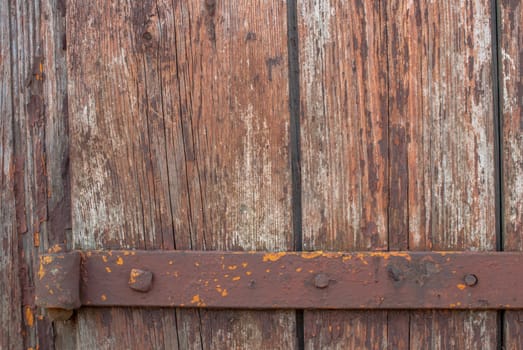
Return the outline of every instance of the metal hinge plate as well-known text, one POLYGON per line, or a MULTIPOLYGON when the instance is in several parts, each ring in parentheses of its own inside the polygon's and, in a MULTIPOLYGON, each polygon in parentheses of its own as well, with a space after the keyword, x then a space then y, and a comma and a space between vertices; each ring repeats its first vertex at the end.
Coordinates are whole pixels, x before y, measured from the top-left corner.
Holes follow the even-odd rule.
POLYGON ((141 306, 262 309, 518 309, 523 308, 523 254, 503 252, 345 252, 341 253, 313 252, 274 252, 168 251, 75 251, 41 256, 36 289, 36 303, 46 308, 73 309, 83 306, 141 306))

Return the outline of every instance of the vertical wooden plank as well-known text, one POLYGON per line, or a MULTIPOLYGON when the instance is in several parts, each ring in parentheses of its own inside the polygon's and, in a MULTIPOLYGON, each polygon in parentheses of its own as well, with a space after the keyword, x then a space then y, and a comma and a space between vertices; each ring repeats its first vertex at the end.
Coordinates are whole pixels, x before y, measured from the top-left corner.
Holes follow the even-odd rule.
POLYGON ((20 280, 18 274, 19 259, 15 201, 15 163, 13 117, 14 111, 12 89, 12 80, 13 76, 12 67, 11 45, 12 41, 10 26, 10 2, 1 0, 0 5, 0 235, 1 239, 0 250, 0 303, 0 349, 23 348, 23 339, 21 335, 22 317, 20 310, 21 302, 21 295, 20 280))
MULTIPOLYGON (((490 1, 467 1, 451 2, 442 1, 388 1, 388 26, 390 151, 391 211, 390 223, 400 223, 389 226, 390 231, 400 232, 408 238, 408 247, 413 250, 496 250, 494 127, 491 36, 492 17, 490 1), (399 203, 392 198, 404 198, 399 203)), ((435 312, 415 312, 411 314, 410 343, 411 348, 472 348, 495 349, 497 339, 496 312, 435 312)))
MULTIPOLYGON (((181 2, 162 1, 126 2, 93 1, 88 3, 69 0, 67 15, 68 41, 69 107, 71 122, 72 204, 75 246, 84 249, 115 247, 155 249, 247 249, 292 250, 291 197, 286 32, 286 1, 226 2, 201 1, 181 2)), ((243 347, 294 348, 294 312, 221 312, 190 310, 85 309, 79 312, 77 332, 78 348, 232 348, 243 347)))
MULTIPOLYGON (((502 115, 502 158, 503 228, 503 249, 509 251, 523 251, 523 132, 523 3, 518 0, 513 1, 501 0, 499 4, 499 21, 500 79, 502 115)), ((523 312, 515 311, 507 311, 505 315, 504 334, 504 345, 506 349, 518 349, 523 348, 523 312)))
MULTIPOLYGON (((180 97, 179 106, 185 158, 183 168, 187 177, 189 207, 190 236, 177 235, 177 248, 205 250, 292 250, 291 177, 289 143, 289 132, 286 1, 258 1, 236 2, 208 1, 204 7, 198 2, 180 3, 175 9, 176 49, 180 97)), ((295 347, 295 312, 247 312, 239 311, 231 312, 202 310, 198 312, 181 310, 179 326, 186 331, 180 333, 180 347, 221 349, 238 348, 265 348, 286 349, 295 347), (199 325, 196 336, 194 330, 194 324, 199 325)))
MULTIPOLYGON (((321 0, 298 2, 298 24, 300 59, 301 126, 303 222, 303 250, 351 250, 388 249, 388 240, 388 147, 386 43, 384 6, 378 1, 338 1, 321 0)), ((385 348, 387 344, 387 312, 347 312, 343 311, 329 312, 304 311, 305 349, 385 348)))
POLYGON ((34 298, 34 280, 38 253, 57 243, 65 243, 70 226, 68 202, 67 151, 67 127, 63 101, 65 96, 65 54, 57 41, 62 38, 64 19, 56 0, 27 1, 14 0, 1 3, 7 17, 2 18, 3 29, 8 28, 10 40, 1 47, 6 50, 1 56, 2 65, 9 74, 2 77, 6 82, 1 85, 10 91, 12 110, 3 114, 12 132, 12 154, 7 153, 12 162, 11 175, 14 182, 14 194, 16 229, 11 239, 15 245, 10 255, 17 256, 17 262, 12 267, 18 281, 7 284, 14 289, 9 295, 19 294, 20 300, 12 300, 13 313, 6 313, 10 318, 14 313, 15 323, 21 316, 18 335, 10 334, 13 342, 17 335, 25 348, 52 348, 54 339, 52 323, 43 311, 36 308, 34 298))
MULTIPOLYGON (((453 250, 460 249, 495 250, 494 121, 492 87, 491 16, 490 1, 448 3, 443 1, 423 2, 382 2, 362 1, 339 4, 327 1, 303 2, 299 10, 302 114, 302 165, 304 220, 304 245, 306 249, 378 249, 453 250)), ((409 328, 410 316, 402 313, 383 313, 373 326, 381 328, 385 342, 400 347, 424 347, 424 337, 415 333, 420 329, 428 329, 435 348, 447 348, 454 343, 494 349, 496 341, 496 313, 435 312, 432 318, 425 314, 412 314, 416 321, 430 323, 423 327, 411 326, 410 339, 400 339, 397 335, 409 328), (448 324, 461 325, 465 333, 449 335, 448 324)), ((346 347, 365 335, 352 332, 334 341, 309 336, 306 340, 307 348, 327 348, 346 347)), ((324 317, 327 313, 305 313, 305 327, 324 317)), ((337 313, 338 322, 349 322, 352 313, 337 313)))

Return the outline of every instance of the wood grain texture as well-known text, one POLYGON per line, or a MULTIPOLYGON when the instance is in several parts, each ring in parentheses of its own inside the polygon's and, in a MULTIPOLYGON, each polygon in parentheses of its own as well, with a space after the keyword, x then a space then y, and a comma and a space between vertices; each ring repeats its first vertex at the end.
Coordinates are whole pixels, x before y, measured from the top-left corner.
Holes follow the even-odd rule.
MULTIPOLYGON (((398 19, 389 22, 389 86, 391 154, 401 154, 399 172, 391 171, 391 182, 404 181, 407 201, 403 201, 402 218, 403 227, 396 227, 396 232, 407 232, 409 248, 415 250, 495 250, 495 195, 494 130, 492 84, 491 9, 489 1, 464 1, 452 4, 441 1, 431 2, 410 2, 394 1, 390 3, 388 19, 398 19)), ((474 348, 495 349, 497 340, 496 312, 449 312, 411 313, 410 347, 415 348, 474 348)), ((391 155, 391 169, 395 169, 393 157, 391 155)), ((396 196, 391 185, 391 199, 396 196)))
MULTIPOLYGON (((511 251, 519 251, 523 249, 523 98, 523 4, 520 0, 503 0, 499 2, 500 24, 499 28, 500 72, 501 103, 502 109, 501 119, 502 123, 502 156, 503 170, 502 175, 503 211, 503 232, 504 250, 511 251)), ((523 348, 523 312, 505 312, 504 343, 505 349, 518 349, 523 348)))
MULTIPOLYGON (((432 2, 376 1, 338 2, 324 0, 305 3, 299 8, 302 114, 302 170, 305 249, 338 249, 495 250, 495 186, 493 97, 492 92, 491 11, 489 1, 432 2)), ((412 323, 427 323, 431 339, 439 339, 433 348, 447 348, 454 343, 476 344, 482 348, 494 348, 496 343, 496 313, 434 313, 432 319, 424 314, 382 316, 372 327, 389 329, 390 342, 401 348, 411 346, 420 328, 412 323), (409 327, 410 322, 411 339, 397 339, 398 331, 409 327), (450 324, 463 325, 464 334, 455 333, 448 328, 450 324)), ((364 335, 351 332, 335 340, 322 341, 319 337, 306 338, 306 348, 348 347, 364 335)), ((329 314, 305 312, 305 329, 319 320, 329 314)), ((354 317, 347 312, 337 314, 340 324, 354 317)))
MULTIPOLYGON (((67 7, 69 98, 72 176, 72 210, 75 247, 83 249, 96 248, 271 250, 292 250, 291 195, 287 67, 286 18, 286 1, 224 2, 202 1, 179 2, 163 1, 125 2, 105 1, 82 2, 70 0, 67 7)), ((79 311, 75 336, 79 348, 198 348, 294 348, 294 312, 223 312, 187 310, 87 309, 79 311)))
MULTIPOLYGON (((302 182, 303 214, 303 250, 354 250, 387 249, 388 170, 387 73, 385 19, 385 8, 378 1, 335 1, 322 0, 298 2, 298 25, 300 50, 302 182)), ((367 348, 379 349, 387 347, 387 312, 304 311, 305 349, 346 349, 367 348)))
POLYGON ((21 335, 22 317, 20 310, 22 292, 18 275, 19 257, 16 221, 15 192, 15 161, 13 119, 12 70, 10 15, 10 3, 3 0, 0 4, 0 235, 1 239, 0 250, 0 306, 0 349, 23 348, 23 339, 21 335))
POLYGON ((53 325, 44 312, 34 306, 34 287, 35 269, 38 253, 57 243, 66 243, 70 222, 68 213, 67 142, 67 125, 63 102, 65 98, 65 55, 57 38, 61 39, 64 33, 64 13, 57 1, 46 0, 29 2, 13 0, 1 2, 1 51, 0 55, 2 83, 1 106, 3 133, 1 152, 5 169, 10 169, 3 184, 6 198, 1 202, 6 214, 1 220, 7 231, 3 232, 6 255, 1 258, 10 261, 7 268, 12 270, 5 278, 7 290, 3 295, 2 305, 9 299, 9 303, 2 315, 13 321, 3 327, 10 334, 4 338, 8 343, 1 343, 0 348, 53 348, 53 325), (12 205, 15 212, 6 213, 12 205))

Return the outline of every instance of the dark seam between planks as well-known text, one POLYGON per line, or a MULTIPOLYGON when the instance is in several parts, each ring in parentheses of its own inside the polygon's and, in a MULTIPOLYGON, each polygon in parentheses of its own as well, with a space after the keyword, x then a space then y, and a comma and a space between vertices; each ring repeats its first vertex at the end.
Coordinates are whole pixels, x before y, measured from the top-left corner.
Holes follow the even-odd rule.
MULTIPOLYGON (((297 24, 297 0, 292 0, 287 2, 287 32, 288 66, 289 98, 290 126, 290 150, 292 194, 291 196, 292 208, 293 238, 294 250, 299 251, 303 251, 302 208, 300 151, 300 96, 299 65, 299 52, 297 24)), ((296 346, 298 350, 303 350, 305 347, 304 324, 304 310, 295 310, 296 338, 296 346)))
MULTIPOLYGON (((496 246, 496 250, 500 251, 504 251, 504 239, 503 235, 504 231, 503 208, 503 173, 502 120, 502 94, 500 82, 502 78, 502 73, 500 67, 501 58, 500 43, 501 28, 499 0, 491 0, 491 13, 492 23, 491 27, 492 55, 492 79, 493 101, 494 147, 495 181, 495 194, 496 246)), ((504 328, 505 322, 505 312, 501 310, 497 312, 497 348, 500 350, 505 348, 504 328)))
POLYGON ((504 250, 503 225, 503 169, 502 126, 502 94, 500 82, 502 78, 502 74, 500 66, 501 59, 500 44, 501 26, 499 6, 498 0, 491 0, 492 35, 491 39, 492 43, 492 80, 493 100, 494 146, 495 177, 496 221, 496 248, 499 252, 504 250))

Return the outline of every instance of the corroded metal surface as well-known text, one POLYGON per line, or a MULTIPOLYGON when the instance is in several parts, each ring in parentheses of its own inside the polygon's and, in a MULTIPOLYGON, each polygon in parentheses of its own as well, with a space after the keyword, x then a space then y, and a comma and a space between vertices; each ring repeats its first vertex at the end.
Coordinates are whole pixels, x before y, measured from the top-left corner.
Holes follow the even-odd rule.
POLYGON ((40 256, 40 263, 37 275, 36 284, 36 304, 43 307, 51 309, 55 308, 72 310, 81 306, 80 295, 80 275, 81 253, 77 251, 65 253, 48 254, 40 256))
MULTIPOLYGON (((258 309, 302 308, 311 309, 523 309, 523 271, 523 254, 514 253, 430 252, 370 252, 366 253, 284 252, 272 253, 250 252, 154 251, 89 251, 82 254, 82 272, 80 284, 82 306, 161 306, 258 309)), ((77 269, 67 257, 76 258, 81 253, 57 254, 42 257, 40 269, 41 276, 37 302, 44 307, 60 307, 62 293, 68 293, 62 286, 74 286, 66 280, 75 277, 69 272, 77 269), (56 279, 60 289, 52 284, 56 279)), ((63 307, 70 308, 72 304, 69 300, 63 307)))

